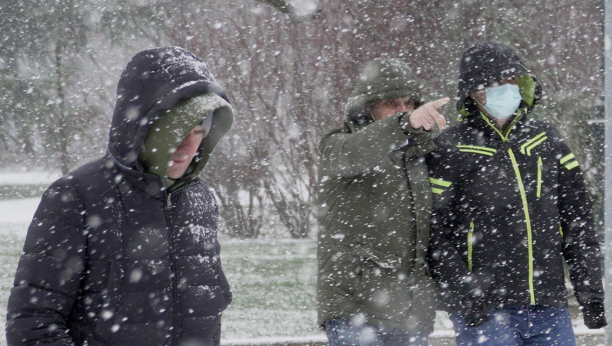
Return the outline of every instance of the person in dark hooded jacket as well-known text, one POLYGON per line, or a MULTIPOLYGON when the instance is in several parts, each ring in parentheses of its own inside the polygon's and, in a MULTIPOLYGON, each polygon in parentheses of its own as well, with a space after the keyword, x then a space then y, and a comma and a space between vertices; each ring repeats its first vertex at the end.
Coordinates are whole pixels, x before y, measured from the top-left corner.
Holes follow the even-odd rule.
POLYGON ((217 237, 217 206, 213 195, 198 177, 219 140, 232 126, 233 112, 224 93, 203 61, 181 48, 167 47, 142 51, 134 56, 120 77, 107 154, 103 157, 84 165, 52 184, 44 194, 29 228, 8 303, 6 335, 9 345, 170 345, 219 345, 221 313, 231 303, 231 293, 220 263, 220 249, 217 237))
POLYGON ((466 51, 461 60, 457 108, 465 119, 436 138, 437 149, 427 157, 433 200, 433 206, 429 260, 434 280, 440 285, 442 298, 454 324, 458 345, 576 345, 567 306, 568 292, 565 285, 563 261, 567 262, 575 295, 583 311, 585 324, 590 328, 600 328, 606 325, 603 306, 604 298, 600 265, 600 250, 595 231, 589 198, 578 162, 554 126, 530 117, 531 112, 538 106, 542 94, 540 83, 510 48, 500 43, 483 42, 466 51))

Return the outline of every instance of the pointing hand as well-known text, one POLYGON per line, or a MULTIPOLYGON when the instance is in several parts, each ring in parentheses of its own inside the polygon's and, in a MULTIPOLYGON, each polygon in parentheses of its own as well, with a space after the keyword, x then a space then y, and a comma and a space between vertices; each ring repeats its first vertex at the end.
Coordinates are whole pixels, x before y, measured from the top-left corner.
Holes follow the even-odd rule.
POLYGON ((446 121, 444 117, 437 111, 440 107, 446 104, 450 101, 451 98, 445 97, 439 99, 435 101, 429 102, 423 105, 411 113, 409 117, 409 122, 411 126, 415 129, 422 127, 426 130, 431 130, 436 122, 440 130, 444 129, 446 125, 446 121))

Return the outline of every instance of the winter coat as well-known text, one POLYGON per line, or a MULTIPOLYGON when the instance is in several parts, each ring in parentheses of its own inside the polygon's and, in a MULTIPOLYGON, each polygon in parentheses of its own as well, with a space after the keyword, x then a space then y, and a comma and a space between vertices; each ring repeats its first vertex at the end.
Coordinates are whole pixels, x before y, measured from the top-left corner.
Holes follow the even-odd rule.
MULTIPOLYGON (((407 113, 395 115, 375 122, 367 121, 352 109, 360 109, 350 99, 344 126, 333 130, 324 136, 320 143, 319 186, 318 282, 317 289, 318 322, 321 327, 331 318, 357 319, 374 325, 392 327, 400 330, 429 332, 433 330, 434 307, 433 283, 427 274, 425 258, 428 245, 431 201, 426 167, 421 156, 433 150, 432 133, 421 130, 410 130, 407 120, 407 113)), ((393 78, 388 78, 383 71, 373 80, 362 78, 354 90, 367 90, 375 98, 386 99, 384 87, 389 79, 405 77, 390 73, 393 78), (363 87, 366 82, 371 88, 363 87)), ((408 83, 398 83, 410 87, 396 98, 420 94, 413 79, 408 83)), ((412 78, 403 62, 401 73, 412 78)), ((359 98, 358 92, 353 92, 352 99, 359 98)), ((368 108, 365 100, 361 105, 361 109, 368 108)), ((369 95, 363 95, 362 99, 367 100, 369 95)))
POLYGON ((45 344, 50 345, 219 345, 221 313, 231 301, 230 288, 221 268, 217 235, 217 206, 213 195, 197 177, 219 139, 232 125, 232 112, 223 93, 205 64, 183 49, 171 47, 148 50, 137 54, 128 65, 119 82, 117 103, 112 121, 108 153, 102 158, 86 164, 53 183, 44 194, 29 229, 9 299, 6 334, 9 345, 45 344), (144 172, 137 157, 151 123, 180 100, 203 94, 211 96, 214 117, 211 133, 203 140, 193 172, 177 180, 170 191, 166 190, 160 177, 144 172))
POLYGON ((564 262, 566 260, 576 297, 582 306, 592 301, 604 302, 600 266, 600 251, 595 232, 589 198, 578 162, 556 129, 548 124, 529 117, 542 95, 539 83, 508 48, 499 44, 480 44, 466 54, 462 62, 457 108, 466 117, 464 121, 444 132, 435 141, 439 148, 427 157, 434 204, 431 232, 430 264, 434 278, 442 288, 442 295, 447 311, 464 313, 474 298, 482 299, 487 310, 513 305, 565 306, 569 295, 564 281, 564 262), (502 132, 472 104, 468 95, 482 86, 516 74, 523 101, 508 125, 502 132))

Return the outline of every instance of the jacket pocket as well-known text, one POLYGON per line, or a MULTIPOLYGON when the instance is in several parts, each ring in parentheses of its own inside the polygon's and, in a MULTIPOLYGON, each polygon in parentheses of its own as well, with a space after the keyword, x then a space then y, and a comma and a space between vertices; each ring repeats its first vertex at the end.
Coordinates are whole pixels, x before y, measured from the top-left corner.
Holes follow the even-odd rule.
POLYGON ((348 246, 335 243, 333 247, 328 245, 329 247, 334 249, 334 251, 326 251, 324 255, 319 254, 322 258, 319 259, 319 274, 317 282, 318 290, 334 292, 347 298, 351 298, 356 294, 356 289, 361 283, 361 271, 362 264, 358 256, 354 252, 353 246, 348 246))
POLYGON ((356 288, 354 297, 356 302, 362 305, 366 311, 374 312, 380 315, 381 317, 392 318, 403 315, 412 307, 412 289, 413 281, 400 257, 357 245, 355 254, 360 258, 359 283, 356 288))
POLYGON ((368 261, 372 262, 382 269, 387 269, 393 271, 399 270, 402 266, 402 262, 400 257, 382 252, 377 250, 359 245, 355 245, 353 248, 355 254, 363 258, 368 261))

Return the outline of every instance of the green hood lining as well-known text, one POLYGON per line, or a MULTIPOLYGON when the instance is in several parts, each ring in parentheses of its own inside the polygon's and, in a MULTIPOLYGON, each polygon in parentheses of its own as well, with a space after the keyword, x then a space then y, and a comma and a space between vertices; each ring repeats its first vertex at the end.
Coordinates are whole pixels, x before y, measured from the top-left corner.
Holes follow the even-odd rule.
POLYGON ((230 105, 218 95, 212 93, 193 97, 180 101, 166 113, 162 114, 151 126, 145 138, 139 155, 139 159, 146 172, 154 174, 161 178, 166 188, 176 188, 179 184, 174 183, 189 180, 197 176, 205 166, 212 150, 218 141, 229 129, 233 120, 233 111, 230 105), (198 153, 187 170, 184 176, 176 180, 171 179, 166 176, 167 166, 173 151, 196 125, 200 124, 209 113, 212 118, 212 124, 209 132, 203 140, 198 149, 198 153))

